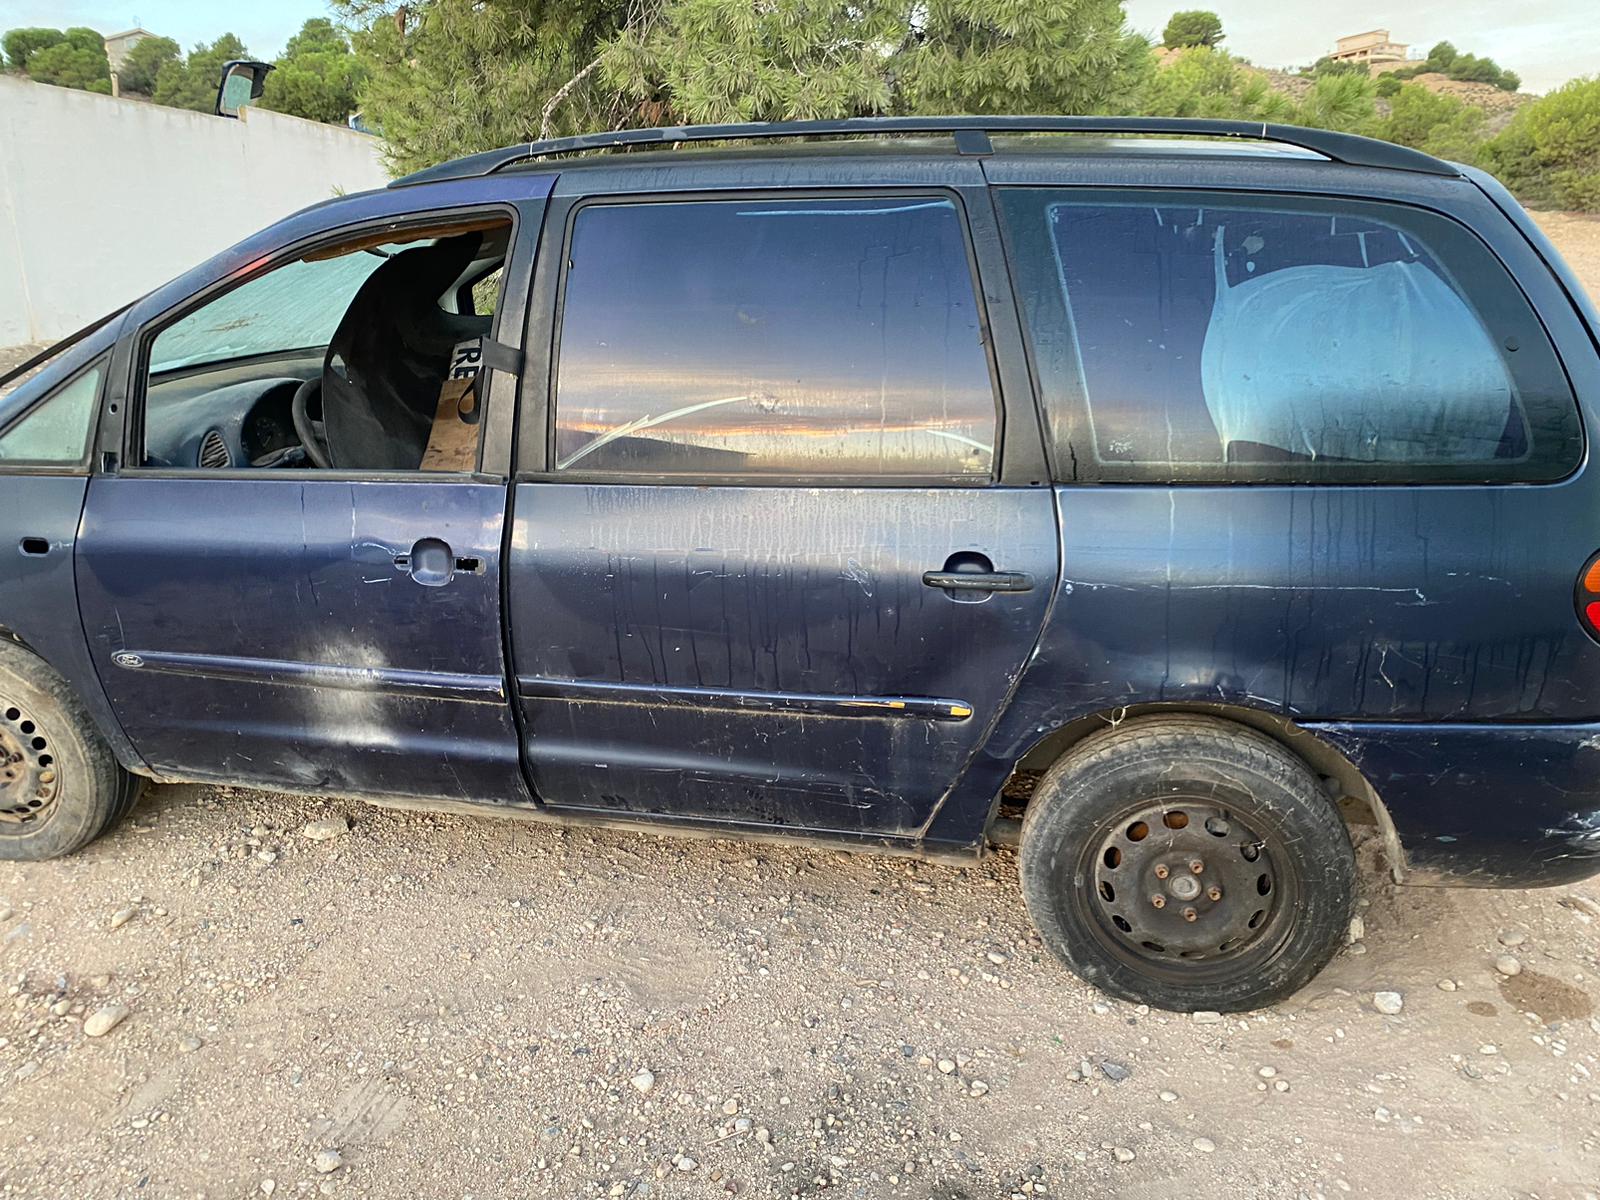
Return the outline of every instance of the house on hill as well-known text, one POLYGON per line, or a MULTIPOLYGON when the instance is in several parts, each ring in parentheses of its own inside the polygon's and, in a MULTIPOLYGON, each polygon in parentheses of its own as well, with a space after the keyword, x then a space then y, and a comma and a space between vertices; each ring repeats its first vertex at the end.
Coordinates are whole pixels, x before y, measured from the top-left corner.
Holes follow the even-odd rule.
POLYGON ((113 74, 118 73, 129 52, 138 42, 156 35, 145 29, 136 27, 122 32, 107 36, 103 40, 110 69, 113 74))
POLYGON ((1409 44, 1393 42, 1388 29, 1376 29, 1336 39, 1336 49, 1327 57, 1333 61, 1353 62, 1367 65, 1404 62, 1408 57, 1409 44))

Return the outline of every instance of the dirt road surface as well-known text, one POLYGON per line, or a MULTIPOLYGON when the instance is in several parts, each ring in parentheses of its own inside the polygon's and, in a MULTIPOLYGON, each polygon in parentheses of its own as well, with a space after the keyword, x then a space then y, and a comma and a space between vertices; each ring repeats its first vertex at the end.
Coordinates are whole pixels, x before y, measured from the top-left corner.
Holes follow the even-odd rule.
MULTIPOLYGON (((1273 1010, 1207 1022, 1102 998, 1047 957, 1028 926, 1009 853, 961 867, 806 849, 570 831, 484 819, 399 814, 348 803, 212 788, 151 788, 127 826, 66 861, 0 867, 0 1197, 669 1197, 837 1195, 967 1199, 1016 1196, 1600 1198, 1600 886, 1503 893, 1394 888, 1367 871, 1361 934, 1305 992, 1273 1010), (1399 993, 1398 1013, 1379 1012, 1377 992, 1399 993)), ((1600 220, 1551 216, 1545 222, 1600 294, 1600 220)))

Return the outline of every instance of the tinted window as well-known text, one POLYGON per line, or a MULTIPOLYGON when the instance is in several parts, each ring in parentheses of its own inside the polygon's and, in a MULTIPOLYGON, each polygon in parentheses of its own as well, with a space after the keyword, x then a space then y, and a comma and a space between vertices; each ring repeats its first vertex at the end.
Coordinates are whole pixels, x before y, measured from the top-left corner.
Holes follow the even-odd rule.
POLYGON ((84 458, 98 398, 102 369, 97 365, 83 372, 34 407, 0 435, 0 463, 15 462, 42 464, 76 464, 84 458))
POLYGON ((843 476, 881 474, 985 478, 994 456, 995 406, 961 222, 954 204, 940 199, 880 198, 591 205, 577 212, 566 279, 557 376, 556 469, 659 474, 843 476))
POLYGON ((1458 479, 1555 479, 1575 468, 1582 446, 1575 404, 1545 333, 1514 283, 1482 243, 1453 221, 1400 206, 1344 201, 1176 195, 1160 199, 1020 189, 1006 192, 1004 204, 1040 385, 1055 442, 1058 478, 1165 481, 1428 481, 1458 479))

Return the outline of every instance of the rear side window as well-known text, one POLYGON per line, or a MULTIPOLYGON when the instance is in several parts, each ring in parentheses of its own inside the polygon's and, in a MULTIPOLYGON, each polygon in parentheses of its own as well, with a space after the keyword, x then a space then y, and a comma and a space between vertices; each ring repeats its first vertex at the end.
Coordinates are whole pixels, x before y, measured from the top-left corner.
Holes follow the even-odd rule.
POLYGON ((953 202, 940 198, 862 198, 591 204, 576 211, 564 289, 556 381, 554 466, 559 471, 695 476, 912 476, 981 481, 991 474, 997 413, 961 218, 953 202))
POLYGON ((1514 281, 1478 238, 1447 218, 1396 205, 1324 199, 1164 193, 1158 196, 1008 188, 1002 201, 1040 389, 1054 441, 1057 477, 1069 481, 1217 482, 1345 482, 1542 481, 1566 476, 1582 457, 1582 434, 1574 399, 1546 334, 1514 281))

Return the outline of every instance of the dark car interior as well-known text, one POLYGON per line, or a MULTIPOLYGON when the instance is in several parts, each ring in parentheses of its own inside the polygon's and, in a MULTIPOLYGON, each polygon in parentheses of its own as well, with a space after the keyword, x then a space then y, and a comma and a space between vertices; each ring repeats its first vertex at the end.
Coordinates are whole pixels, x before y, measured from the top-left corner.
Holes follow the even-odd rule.
POLYGON ((490 334, 500 269, 509 249, 509 222, 481 222, 419 231, 397 243, 395 234, 316 251, 292 265, 302 272, 286 287, 271 275, 259 277, 184 319, 183 349, 200 348, 185 360, 169 365, 154 353, 147 383, 143 466, 162 468, 327 468, 375 472, 457 468, 435 449, 470 436, 476 446, 476 417, 469 389, 448 387, 455 347, 490 334), (258 284, 274 293, 268 303, 252 303, 247 290, 258 284), (321 264, 329 264, 327 288, 319 288, 321 264), (340 287, 353 293, 339 313, 340 287), (445 422, 471 429, 444 429, 445 422))

